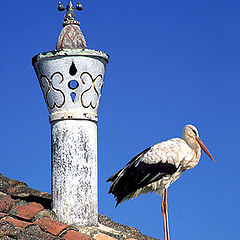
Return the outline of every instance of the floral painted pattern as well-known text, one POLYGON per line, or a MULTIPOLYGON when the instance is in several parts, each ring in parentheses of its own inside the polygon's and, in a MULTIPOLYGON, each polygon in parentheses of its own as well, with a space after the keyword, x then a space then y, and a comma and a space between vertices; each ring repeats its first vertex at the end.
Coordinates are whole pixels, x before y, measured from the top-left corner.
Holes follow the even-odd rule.
POLYGON ((42 89, 47 106, 51 109, 52 109, 55 107, 60 108, 64 105, 65 101, 65 97, 63 93, 57 86, 63 82, 64 80, 63 75, 59 72, 57 72, 53 74, 50 79, 44 75, 41 76, 39 81, 42 89))
POLYGON ((83 107, 87 108, 91 106, 94 109, 98 106, 102 88, 102 75, 98 75, 97 77, 93 79, 93 77, 87 72, 83 72, 80 77, 81 81, 86 87, 85 87, 86 89, 82 92, 81 97, 81 102, 83 107))

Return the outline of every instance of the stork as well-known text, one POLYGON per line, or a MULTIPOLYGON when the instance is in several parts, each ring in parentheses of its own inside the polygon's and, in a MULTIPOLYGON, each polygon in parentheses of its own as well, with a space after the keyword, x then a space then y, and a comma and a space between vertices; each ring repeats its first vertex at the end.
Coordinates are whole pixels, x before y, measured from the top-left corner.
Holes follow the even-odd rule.
POLYGON ((187 125, 183 128, 182 135, 182 139, 178 138, 174 138, 169 140, 158 143, 146 149, 137 155, 122 169, 117 172, 106 181, 108 182, 112 182, 109 192, 113 194, 117 203, 116 206, 124 201, 146 193, 155 191, 156 194, 162 195, 162 206, 161 206, 163 218, 164 230, 164 239, 169 240, 168 214, 167 211, 168 206, 167 203, 167 190, 170 185, 179 178, 184 171, 193 168, 198 164, 201 154, 201 149, 214 161, 214 159, 199 137, 198 131, 196 127, 192 125, 187 125))

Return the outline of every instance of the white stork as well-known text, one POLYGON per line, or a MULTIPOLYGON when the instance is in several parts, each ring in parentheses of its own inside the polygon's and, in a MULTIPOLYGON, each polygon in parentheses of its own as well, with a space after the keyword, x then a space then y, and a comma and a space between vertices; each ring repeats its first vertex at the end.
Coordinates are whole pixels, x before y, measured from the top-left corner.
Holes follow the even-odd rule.
POLYGON ((156 144, 146 149, 133 158, 124 168, 117 172, 106 181, 108 182, 112 182, 109 192, 113 194, 117 202, 116 206, 120 203, 131 198, 137 197, 141 194, 155 191, 156 194, 162 195, 162 209, 164 228, 164 239, 169 240, 168 216, 167 211, 167 188, 175 181, 179 178, 184 171, 193 168, 198 164, 201 154, 201 149, 214 161, 214 159, 203 143, 200 139, 197 129, 192 125, 186 125, 183 130, 182 135, 182 139, 175 138, 162 142, 156 144))

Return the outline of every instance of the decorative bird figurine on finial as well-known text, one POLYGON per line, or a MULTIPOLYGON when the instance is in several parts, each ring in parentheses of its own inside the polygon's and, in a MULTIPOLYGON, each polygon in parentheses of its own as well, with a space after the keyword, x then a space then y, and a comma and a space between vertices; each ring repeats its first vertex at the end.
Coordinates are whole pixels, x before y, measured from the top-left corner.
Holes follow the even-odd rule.
POLYGON ((117 172, 106 181, 108 182, 112 182, 109 192, 113 194, 117 202, 116 206, 124 201, 146 193, 155 191, 156 194, 162 195, 162 209, 164 229, 164 240, 170 240, 168 223, 167 202, 167 190, 170 185, 180 177, 183 172, 194 167, 198 164, 201 154, 201 148, 214 162, 214 159, 201 140, 198 133, 197 128, 192 125, 186 125, 183 130, 182 135, 182 139, 178 138, 174 138, 163 142, 158 143, 146 149, 133 158, 124 168, 117 172))

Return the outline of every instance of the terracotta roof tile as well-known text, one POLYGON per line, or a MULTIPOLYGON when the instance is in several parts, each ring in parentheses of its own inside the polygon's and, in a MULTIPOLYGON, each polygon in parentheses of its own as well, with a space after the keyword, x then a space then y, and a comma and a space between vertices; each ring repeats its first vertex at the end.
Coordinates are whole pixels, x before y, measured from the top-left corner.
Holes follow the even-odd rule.
POLYGON ((6 194, 16 197, 26 198, 26 200, 33 199, 37 199, 41 198, 41 203, 44 207, 46 205, 50 207, 51 201, 51 195, 48 193, 42 192, 28 187, 28 186, 26 183, 12 179, 2 176, 2 174, 0 174, 0 191, 6 194))
POLYGON ((24 185, 18 185, 20 186, 12 187, 8 188, 8 189, 7 193, 13 196, 19 196, 24 197, 29 196, 29 190, 28 186, 24 185))
POLYGON ((12 186, 21 185, 27 185, 26 183, 22 182, 9 178, 8 178, 4 176, 3 177, 1 173, 0 176, 0 181, 6 185, 12 186))
POLYGON ((3 196, 1 199, 0 204, 0 211, 3 212, 8 212, 12 207, 15 202, 16 201, 12 199, 10 195, 5 195, 7 196, 3 196))
POLYGON ((44 218, 34 221, 33 224, 35 224, 39 225, 42 229, 51 233, 55 235, 59 235, 62 231, 68 227, 69 226, 65 224, 58 221, 54 220, 44 217, 44 218))
POLYGON ((66 240, 88 240, 92 239, 91 237, 87 236, 84 234, 71 230, 69 230, 62 238, 66 240))
POLYGON ((21 230, 20 229, 15 227, 12 223, 6 222, 0 222, 0 237, 8 236, 10 237, 17 238, 17 237, 21 232, 21 230))
POLYGON ((26 203, 26 205, 19 205, 12 208, 14 209, 11 209, 11 214, 20 218, 26 219, 27 220, 31 220, 35 215, 35 214, 44 209, 44 208, 41 204, 34 202, 29 202, 31 203, 26 203))
POLYGON ((23 228, 23 229, 30 225, 31 223, 25 221, 17 220, 19 219, 9 218, 10 217, 0 220, 0 223, 8 222, 14 224, 12 225, 18 228, 23 228))
POLYGON ((137 229, 113 222, 110 218, 99 214, 99 227, 80 228, 69 226, 57 220, 55 213, 51 209, 51 195, 47 193, 35 190, 28 187, 28 185, 22 182, 5 177, 0 174, 0 240, 9 240, 13 239, 24 240, 58 240, 62 239, 69 240, 112 240, 116 239, 121 240, 129 239, 136 240, 154 240, 154 239, 141 234, 137 229), (107 232, 109 228, 111 232, 107 232))
POLYGON ((93 237, 97 240, 116 240, 116 238, 114 238, 102 233, 100 233, 95 236, 93 237))
POLYGON ((56 236, 50 237, 44 236, 44 238, 40 238, 37 234, 37 236, 25 233, 26 232, 24 232, 20 234, 17 239, 20 240, 47 240, 45 239, 50 240, 51 240, 60 239, 55 237, 56 236))
MULTIPOLYGON (((28 227, 27 228, 25 232, 26 235, 24 236, 30 236, 35 238, 33 238, 34 240, 37 239, 52 240, 63 239, 59 237, 56 237, 56 236, 41 230, 40 226, 36 225, 32 225, 28 227)), ((25 239, 27 240, 30 238, 24 238, 26 239, 22 238, 25 240, 25 239)))

